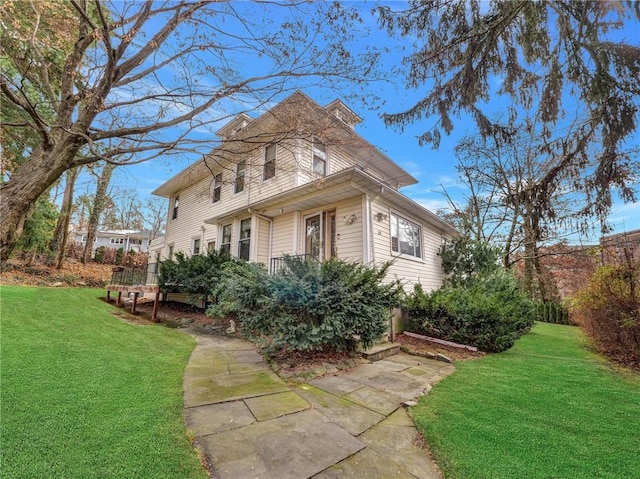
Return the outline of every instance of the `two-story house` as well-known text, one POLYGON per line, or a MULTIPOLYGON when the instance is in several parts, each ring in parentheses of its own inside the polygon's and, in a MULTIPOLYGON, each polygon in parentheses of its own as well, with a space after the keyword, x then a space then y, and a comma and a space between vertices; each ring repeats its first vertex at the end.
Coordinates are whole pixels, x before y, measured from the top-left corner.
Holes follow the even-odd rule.
POLYGON ((375 264, 394 259, 388 279, 400 279, 408 290, 417 282, 427 290, 439 287, 444 277, 437 251, 444 240, 457 233, 450 225, 400 192, 401 187, 418 181, 353 130, 362 120, 338 99, 324 108, 300 92, 296 92, 256 119, 242 113, 217 132, 222 140, 219 147, 157 188, 153 194, 170 199, 165 237, 152 243, 152 258, 163 259, 180 250, 192 255, 202 253, 211 248, 221 248, 240 258, 263 263, 273 271, 283 254, 306 255, 322 260, 330 257, 375 264))

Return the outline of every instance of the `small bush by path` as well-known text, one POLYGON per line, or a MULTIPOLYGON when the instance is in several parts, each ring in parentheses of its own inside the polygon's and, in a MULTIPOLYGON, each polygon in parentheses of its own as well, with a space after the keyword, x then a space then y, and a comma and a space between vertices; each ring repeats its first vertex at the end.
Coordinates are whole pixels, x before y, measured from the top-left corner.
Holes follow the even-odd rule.
POLYGON ((160 326, 136 326, 123 322, 109 313, 114 308, 96 299, 102 291, 85 289, 54 289, 4 286, 0 289, 2 354, 1 416, 2 420, 0 456, 3 479, 55 478, 159 478, 203 479, 207 476, 187 438, 182 415, 182 374, 195 342, 188 336, 160 326))
POLYGON ((506 352, 488 356, 480 360, 458 363, 456 373, 439 383, 411 412, 447 479, 507 478, 512 479, 560 478, 565 479, 603 478, 620 479, 640 477, 640 413, 640 375, 618 369, 588 350, 588 343, 580 329, 571 326, 537 323, 530 333, 518 340, 513 348, 506 352))

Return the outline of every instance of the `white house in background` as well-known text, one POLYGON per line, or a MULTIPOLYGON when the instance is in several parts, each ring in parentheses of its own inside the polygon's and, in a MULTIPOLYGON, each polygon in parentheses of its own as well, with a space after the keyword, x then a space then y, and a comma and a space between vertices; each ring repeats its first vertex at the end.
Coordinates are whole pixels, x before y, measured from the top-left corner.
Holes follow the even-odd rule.
MULTIPOLYGON (((123 249, 125 253, 129 251, 142 252, 148 252, 149 250, 151 231, 127 230, 101 230, 96 232, 92 249, 92 256, 97 248, 103 246, 107 248, 123 249)), ((87 234, 86 230, 75 230, 72 234, 75 242, 85 245, 87 238, 87 234)))
POLYGON ((152 193, 170 199, 165 237, 152 242, 151 261, 169 258, 179 250, 191 255, 200 254, 212 248, 221 248, 240 258, 263 263, 272 270, 278 267, 283 254, 304 255, 321 260, 334 256, 346 260, 377 264, 394 259, 387 278, 401 280, 407 289, 420 282, 426 290, 439 287, 444 277, 437 253, 443 241, 457 234, 453 227, 400 192, 401 187, 414 184, 418 181, 353 130, 362 120, 338 99, 323 108, 301 92, 297 92, 255 119, 241 113, 216 133, 223 140, 219 147, 160 186, 152 193))

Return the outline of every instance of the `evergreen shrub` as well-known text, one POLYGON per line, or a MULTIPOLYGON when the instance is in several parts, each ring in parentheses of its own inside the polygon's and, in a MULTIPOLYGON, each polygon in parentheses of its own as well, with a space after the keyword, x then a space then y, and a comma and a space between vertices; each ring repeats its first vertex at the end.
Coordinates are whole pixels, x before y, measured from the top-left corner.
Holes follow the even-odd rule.
POLYGON ((181 252, 176 252, 173 259, 169 259, 160 263, 158 278, 158 284, 162 292, 167 293, 175 292, 186 293, 190 302, 194 304, 200 301, 215 300, 211 295, 221 278, 223 267, 228 263, 236 261, 227 252, 220 250, 213 250, 205 254, 188 256, 181 252))
POLYGON ((409 320, 408 329, 414 332, 446 340, 478 347, 481 351, 494 352, 504 351, 512 346, 517 338, 529 331, 534 322, 535 308, 514 277, 507 271, 500 270, 487 276, 468 279, 464 284, 456 283, 447 283, 440 289, 428 294, 423 291, 420 285, 416 285, 414 292, 403 301, 403 307, 408 313, 409 320))
POLYGON ((218 316, 234 312, 241 321, 243 334, 248 338, 268 345, 272 353, 279 350, 298 351, 310 351, 329 350, 344 352, 354 352, 359 343, 366 348, 371 346, 385 334, 390 316, 392 307, 397 306, 400 295, 400 285, 396 282, 384 284, 384 280, 389 264, 378 268, 339 260, 334 258, 321 263, 296 257, 284 257, 285 267, 273 275, 269 275, 263 266, 255 264, 232 264, 227 266, 223 280, 215 290, 219 300, 218 304, 208 310, 211 315, 218 316))

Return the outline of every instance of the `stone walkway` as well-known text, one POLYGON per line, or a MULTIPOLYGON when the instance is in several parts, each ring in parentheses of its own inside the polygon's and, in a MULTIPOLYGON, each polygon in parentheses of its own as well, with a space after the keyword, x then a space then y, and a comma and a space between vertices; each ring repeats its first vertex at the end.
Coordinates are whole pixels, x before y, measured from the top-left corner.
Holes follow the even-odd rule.
POLYGON ((212 476, 217 479, 282 479, 379 478, 436 479, 440 477, 426 451, 421 449, 418 433, 401 403, 415 398, 454 370, 453 365, 401 353, 374 363, 364 364, 350 371, 322 377, 291 388, 265 363, 252 344, 243 340, 196 334, 197 344, 185 371, 184 382, 185 422, 207 462, 212 476))

